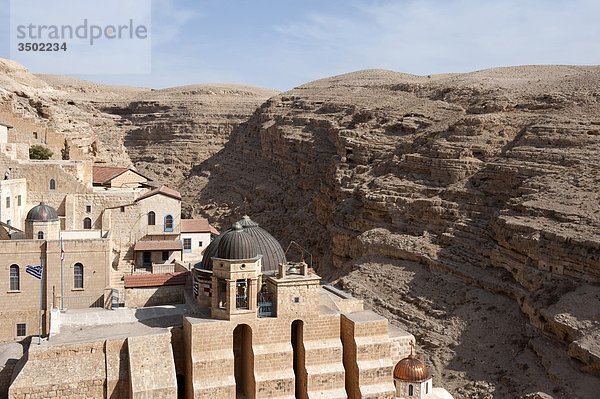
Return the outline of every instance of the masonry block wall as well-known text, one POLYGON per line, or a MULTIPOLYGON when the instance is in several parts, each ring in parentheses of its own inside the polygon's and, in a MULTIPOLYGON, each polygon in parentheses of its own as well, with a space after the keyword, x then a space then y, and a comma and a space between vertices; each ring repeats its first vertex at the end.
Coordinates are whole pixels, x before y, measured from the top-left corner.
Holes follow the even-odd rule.
POLYGON ((110 399, 131 399, 131 394, 129 367, 129 356, 127 339, 110 339, 105 342, 106 385, 106 394, 105 398, 110 399))
POLYGON ((177 384, 176 373, 171 342, 171 333, 167 331, 162 333, 128 338, 129 369, 130 381, 130 395, 132 399, 151 399, 171 399, 177 397, 177 384))
POLYGON ((185 285, 175 285, 173 286, 152 287, 140 288, 125 288, 125 303, 127 308, 139 308, 149 306, 155 306, 171 304, 185 303, 184 293, 185 285))
POLYGON ((31 345, 29 352, 29 359, 9 389, 9 399, 41 399, 52 398, 71 399, 104 398, 104 385, 106 380, 104 342, 99 341, 90 343, 51 347, 31 345))
POLYGON ((186 346, 190 352, 187 375, 188 397, 201 398, 226 398, 235 397, 236 382, 233 345, 235 328, 241 325, 247 325, 252 333, 253 374, 256 387, 254 398, 272 398, 295 397, 295 375, 293 367, 292 324, 296 321, 301 322, 304 363, 306 371, 306 390, 308 395, 323 395, 328 398, 345 398, 344 379, 344 370, 342 362, 342 347, 340 339, 340 317, 337 313, 296 319, 283 317, 271 318, 244 318, 227 321, 222 321, 186 318, 184 322, 184 333, 186 346))

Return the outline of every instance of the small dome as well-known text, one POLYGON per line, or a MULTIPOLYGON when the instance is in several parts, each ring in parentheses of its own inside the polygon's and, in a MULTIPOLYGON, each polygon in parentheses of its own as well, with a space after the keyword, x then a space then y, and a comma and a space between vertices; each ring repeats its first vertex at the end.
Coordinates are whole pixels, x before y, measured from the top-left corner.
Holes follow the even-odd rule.
POLYGON ((217 252, 217 257, 224 259, 252 259, 258 257, 258 246, 256 241, 253 237, 246 233, 240 223, 236 222, 226 233, 222 235, 219 241, 217 252))
MULTIPOLYGON (((286 263, 285 253, 278 241, 269 233, 260 227, 259 224, 251 220, 249 216, 245 215, 238 223, 243 227, 243 231, 248 234, 256 240, 257 246, 258 254, 262 255, 262 271, 266 273, 271 273, 277 271, 279 263, 286 263)), ((215 237, 204 252, 201 267, 204 270, 212 270, 212 257, 218 256, 218 250, 221 238, 225 236, 232 229, 228 229, 219 236, 215 237)))
POLYGON ((423 361, 415 358, 411 350, 411 354, 407 357, 399 361, 396 365, 393 372, 394 378, 399 380, 416 383, 425 381, 430 378, 429 373, 423 361))
POLYGON ((32 208, 28 213, 26 217, 26 221, 35 222, 43 222, 58 221, 59 219, 56 210, 50 206, 42 202, 40 204, 32 208))

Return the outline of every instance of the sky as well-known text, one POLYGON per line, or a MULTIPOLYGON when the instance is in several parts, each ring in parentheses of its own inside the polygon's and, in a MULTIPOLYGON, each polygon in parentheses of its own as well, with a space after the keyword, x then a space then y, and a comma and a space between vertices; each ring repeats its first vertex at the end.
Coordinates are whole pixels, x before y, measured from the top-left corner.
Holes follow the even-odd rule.
MULTIPOLYGON (((313 80, 363 69, 379 68, 421 75, 452 72, 466 72, 494 67, 531 64, 600 64, 600 1, 596 0, 275 0, 146 0, 152 2, 152 56, 151 73, 83 75, 77 77, 103 83, 160 88, 199 83, 234 83, 247 84, 284 91, 313 80)), ((9 0, 0 0, 0 57, 9 59, 9 0)), ((33 73, 45 73, 37 69, 33 73)))

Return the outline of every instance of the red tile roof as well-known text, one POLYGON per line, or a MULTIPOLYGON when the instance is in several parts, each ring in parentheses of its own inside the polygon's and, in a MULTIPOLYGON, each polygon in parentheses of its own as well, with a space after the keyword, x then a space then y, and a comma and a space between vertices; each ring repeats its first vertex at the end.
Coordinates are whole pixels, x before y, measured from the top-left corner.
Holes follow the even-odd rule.
POLYGON ((135 173, 144 178, 148 180, 148 178, 133 170, 128 168, 117 167, 93 166, 93 184, 101 185, 105 184, 124 173, 128 171, 135 173))
POLYGON ((181 241, 138 241, 134 247, 134 251, 165 251, 170 250, 175 251, 179 251, 183 250, 181 241))
POLYGON ((219 232, 214 227, 210 225, 207 219, 181 219, 181 233, 202 233, 209 232, 216 235, 219 235, 219 232))
POLYGON ((174 273, 154 274, 125 275, 124 279, 124 284, 125 288, 157 287, 162 286, 185 285, 190 272, 178 272, 174 273))
POLYGON ((160 188, 157 188, 149 191, 137 198, 136 201, 139 201, 143 199, 148 198, 152 196, 157 194, 161 194, 167 196, 180 200, 182 199, 181 194, 177 191, 172 189, 165 186, 161 186, 160 188))

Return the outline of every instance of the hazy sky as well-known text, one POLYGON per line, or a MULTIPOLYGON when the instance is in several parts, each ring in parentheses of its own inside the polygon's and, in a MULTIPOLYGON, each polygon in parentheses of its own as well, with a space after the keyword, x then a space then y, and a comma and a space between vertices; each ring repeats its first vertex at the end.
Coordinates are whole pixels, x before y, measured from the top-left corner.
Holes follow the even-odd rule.
MULTIPOLYGON (((116 83, 154 87, 161 87, 210 82, 244 83, 282 90, 319 78, 366 68, 381 68, 416 74, 471 71, 490 67, 529 64, 600 64, 600 0, 395 0, 211 0, 152 0, 152 75, 96 75, 79 77, 105 83, 116 83)), ((8 58, 9 9, 8 0, 0 0, 0 57, 8 58)))

